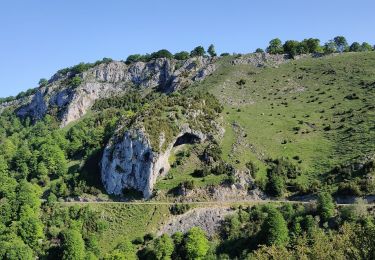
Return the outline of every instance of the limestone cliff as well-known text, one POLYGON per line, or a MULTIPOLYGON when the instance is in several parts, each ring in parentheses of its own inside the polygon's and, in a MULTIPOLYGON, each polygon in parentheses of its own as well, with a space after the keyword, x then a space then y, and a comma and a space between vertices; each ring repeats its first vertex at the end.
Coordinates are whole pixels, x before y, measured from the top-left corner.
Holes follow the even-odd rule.
POLYGON ((216 68, 213 58, 196 57, 183 61, 179 61, 172 59, 161 58, 153 60, 149 62, 138 62, 128 65, 123 62, 115 61, 100 64, 81 73, 73 75, 69 72, 65 74, 57 73, 49 80, 49 84, 38 89, 34 95, 27 98, 22 101, 17 111, 18 116, 23 117, 29 117, 34 121, 41 119, 46 114, 52 111, 60 117, 62 126, 64 126, 84 115, 91 107, 97 99, 109 97, 120 94, 135 88, 141 91, 148 89, 157 89, 162 92, 167 93, 186 87, 195 81, 200 81, 213 72, 216 68), (80 84, 74 85, 71 80, 74 75, 82 80, 80 84))
MULTIPOLYGON (((153 187, 158 176, 162 176, 167 173, 170 167, 168 160, 172 149, 174 145, 179 145, 185 142, 189 142, 189 136, 194 137, 194 141, 204 141, 207 137, 202 133, 191 129, 185 124, 178 135, 171 142, 166 145, 167 148, 163 151, 157 151, 151 147, 151 143, 144 129, 134 129, 126 131, 121 135, 112 139, 105 149, 101 163, 101 176, 104 187, 109 194, 121 195, 124 189, 134 189, 142 192, 145 199, 152 195, 153 187)), ((160 147, 165 141, 162 133, 160 133, 160 147)))

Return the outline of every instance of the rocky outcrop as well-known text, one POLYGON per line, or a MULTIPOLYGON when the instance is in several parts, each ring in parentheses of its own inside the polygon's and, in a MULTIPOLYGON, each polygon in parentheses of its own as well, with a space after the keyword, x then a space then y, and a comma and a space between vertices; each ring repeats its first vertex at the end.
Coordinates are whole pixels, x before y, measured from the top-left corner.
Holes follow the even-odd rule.
POLYGON ((82 79, 82 83, 78 86, 73 86, 71 82, 72 74, 68 73, 64 75, 58 74, 54 75, 49 81, 47 87, 40 88, 35 95, 29 98, 18 110, 17 114, 21 117, 30 117, 34 120, 38 120, 53 109, 57 109, 59 117, 62 121, 61 125, 65 126, 71 122, 78 119, 88 111, 97 99, 111 97, 125 92, 135 87, 140 91, 151 88, 156 89, 165 93, 169 93, 185 87, 196 81, 200 81, 212 73, 216 68, 213 58, 195 57, 184 61, 162 58, 153 60, 149 62, 138 62, 128 65, 123 62, 115 61, 100 64, 80 74, 76 75, 82 79))
POLYGON ((236 211, 226 207, 214 207, 212 208, 199 208, 193 209, 182 215, 177 216, 170 219, 166 224, 162 226, 158 232, 158 235, 161 235, 165 233, 172 235, 177 232, 187 233, 192 227, 199 227, 205 231, 208 236, 213 236, 217 233, 219 228, 226 216, 236 213, 234 212, 236 211))
MULTIPOLYGON (((143 193, 144 198, 148 198, 152 195, 153 187, 158 176, 162 176, 167 173, 170 167, 168 160, 173 146, 181 144, 184 140, 183 136, 188 134, 193 135, 198 140, 202 141, 207 137, 200 132, 191 130, 188 126, 184 126, 180 132, 171 143, 167 144, 167 148, 163 151, 156 152, 151 146, 151 142, 143 129, 128 130, 123 134, 118 137, 113 138, 105 149, 101 163, 101 175, 102 181, 107 193, 119 195, 123 193, 124 189, 134 189, 143 193)), ((162 132, 160 138, 160 148, 163 144, 164 140, 162 132)))
POLYGON ((285 54, 278 54, 274 55, 266 53, 254 53, 252 54, 244 55, 237 58, 231 63, 234 65, 244 64, 247 65, 252 65, 258 67, 262 67, 266 66, 275 67, 279 65, 287 62, 291 60, 290 59, 289 55, 285 54))
POLYGON ((30 103, 18 109, 17 114, 18 116, 23 117, 29 116, 33 122, 34 121, 39 120, 43 118, 47 111, 47 106, 43 97, 43 93, 39 89, 34 95, 32 98, 30 103))

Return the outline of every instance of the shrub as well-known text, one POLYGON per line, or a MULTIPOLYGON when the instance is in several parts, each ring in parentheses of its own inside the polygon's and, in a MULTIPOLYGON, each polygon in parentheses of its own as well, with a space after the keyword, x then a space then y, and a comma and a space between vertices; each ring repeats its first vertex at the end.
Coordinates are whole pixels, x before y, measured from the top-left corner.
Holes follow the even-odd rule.
POLYGON ((208 239, 207 239, 205 234, 203 230, 197 227, 192 227, 187 234, 185 241, 185 245, 186 255, 188 259, 203 259, 206 254, 207 254, 209 247, 208 239))
POLYGON ((325 54, 330 54, 336 52, 337 47, 334 41, 330 40, 329 42, 325 43, 324 47, 323 48, 325 54))
POLYGON ((151 59, 163 58, 167 58, 169 59, 173 58, 172 52, 171 54, 168 50, 164 49, 163 49, 156 52, 153 52, 151 55, 151 59))
POLYGON ((134 55, 129 55, 126 60, 125 63, 125 64, 130 65, 131 63, 140 62, 149 62, 151 59, 151 55, 149 54, 142 55, 138 54, 132 54, 134 55))
POLYGON ((335 210, 335 205, 332 197, 330 193, 326 192, 322 192, 318 194, 317 205, 317 209, 318 213, 321 217, 323 221, 328 221, 328 219, 334 216, 335 210))
POLYGON ((338 189, 337 194, 344 195, 350 195, 357 196, 361 196, 362 194, 361 190, 358 184, 354 182, 341 182, 339 185, 338 189))
POLYGON ((243 79, 241 79, 235 83, 240 86, 247 84, 245 83, 247 82, 243 79))
POLYGON ((85 248, 84 241, 81 234, 78 230, 73 229, 69 229, 64 232, 63 237, 64 237, 63 244, 63 255, 62 259, 67 260, 83 260, 85 256, 85 248))
POLYGON ((170 206, 169 210, 171 214, 176 215, 180 215, 186 213, 191 208, 189 204, 175 204, 171 206, 170 206))
POLYGON ((185 51, 182 51, 174 54, 174 58, 177 60, 186 60, 190 58, 190 57, 189 53, 185 51))
POLYGON ((267 217, 263 223, 261 230, 263 241, 266 245, 272 245, 283 246, 287 244, 289 240, 288 229, 287 224, 281 213, 276 209, 272 207, 270 207, 267 213, 268 213, 267 217))
POLYGON ((189 181, 185 181, 179 184, 181 185, 178 185, 182 188, 184 188, 190 190, 194 189, 195 188, 195 184, 193 180, 187 180, 189 181))
POLYGON ((153 244, 154 251, 156 258, 157 259, 164 260, 171 259, 171 256, 174 250, 174 243, 172 239, 169 235, 165 234, 163 234, 163 235, 155 240, 153 244))
POLYGON ((274 39, 273 39, 269 42, 269 46, 267 48, 267 53, 274 54, 279 54, 283 53, 283 48, 281 40, 277 38, 274 39))
POLYGON ((82 78, 78 76, 76 76, 72 78, 70 82, 70 84, 74 87, 75 87, 79 86, 82 82, 82 78))
POLYGON ((197 177, 205 177, 209 175, 211 173, 208 167, 204 167, 201 169, 195 169, 193 173, 192 172, 192 176, 197 177))
POLYGON ((277 197, 281 197, 284 195, 285 191, 285 181, 283 177, 275 174, 272 174, 269 178, 266 187, 266 191, 271 195, 277 197))
POLYGON ((217 56, 214 45, 212 43, 208 48, 207 53, 212 57, 213 57, 217 56))
POLYGON ((47 85, 48 84, 48 80, 44 78, 40 79, 38 83, 40 87, 41 86, 42 87, 47 85))
POLYGON ((230 165, 225 163, 226 162, 221 161, 215 165, 211 170, 211 172, 215 175, 220 175, 225 174, 229 176, 230 175, 232 175, 233 169, 234 168, 230 165))
POLYGON ((251 161, 250 161, 246 163, 246 167, 249 169, 250 173, 251 174, 254 179, 256 174, 259 170, 259 167, 258 167, 251 161))
POLYGON ((192 50, 190 54, 191 57, 202 56, 204 56, 206 52, 204 48, 202 46, 198 46, 192 50))

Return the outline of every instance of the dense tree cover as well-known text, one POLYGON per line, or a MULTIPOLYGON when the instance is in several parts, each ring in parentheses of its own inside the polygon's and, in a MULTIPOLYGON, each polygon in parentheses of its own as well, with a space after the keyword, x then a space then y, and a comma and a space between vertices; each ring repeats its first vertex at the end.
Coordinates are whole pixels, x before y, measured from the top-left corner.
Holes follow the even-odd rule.
POLYGON ((355 41, 349 48, 346 38, 342 36, 336 36, 335 38, 327 42, 321 47, 319 39, 311 38, 305 39, 301 42, 294 40, 287 40, 283 45, 281 40, 277 38, 270 41, 266 51, 271 54, 287 54, 293 58, 297 55, 313 53, 323 53, 328 54, 338 52, 340 53, 348 51, 369 51, 373 50, 372 46, 365 42, 361 45, 355 41))
MULTIPOLYGON (((219 237, 215 236, 208 239, 203 230, 197 227, 193 227, 185 234, 178 232, 169 237, 165 234, 150 241, 145 239, 139 247, 138 254, 139 259, 302 259, 372 259, 375 255, 375 245, 372 241, 375 237, 375 219, 365 204, 359 203, 349 207, 333 208, 333 213, 330 217, 330 221, 326 222, 326 210, 321 211, 320 201, 317 206, 297 204, 286 204, 277 207, 273 205, 261 205, 245 208, 240 206, 235 213, 226 217, 221 227, 219 237)), ((327 194, 322 192, 319 196, 326 198, 327 194)))
MULTIPOLYGON (((21 255, 26 259, 44 256, 54 259, 80 259, 84 258, 95 259, 100 253, 96 236, 104 228, 99 219, 93 212, 71 208, 60 209, 54 206, 54 202, 69 196, 79 196, 86 192, 98 196, 101 188, 99 163, 102 151, 120 122, 125 125, 134 123, 135 116, 142 118, 152 118, 156 120, 145 124, 150 134, 155 133, 158 138, 161 127, 173 129, 174 120, 160 118, 166 107, 171 111, 186 113, 186 108, 197 109, 205 112, 197 118, 197 127, 212 127, 204 124, 221 112, 223 107, 212 94, 197 92, 184 95, 175 94, 168 96, 157 93, 142 97, 134 93, 129 93, 121 97, 100 100, 95 104, 91 113, 81 120, 64 129, 59 129, 59 121, 54 116, 48 115, 42 120, 31 124, 29 119, 19 119, 11 109, 5 110, 0 116, 0 195, 0 234, 1 256, 16 254, 21 255), (10 246, 9 241, 14 241, 15 247, 10 246), (55 245, 50 241, 59 241, 55 245), (165 125, 160 123, 165 121, 165 125)), ((154 246, 163 252, 155 254, 161 259, 167 259, 174 252, 170 238, 162 237, 154 246)), ((125 250, 126 246, 119 246, 107 259, 136 259, 135 249, 125 250)))
POLYGON ((361 44, 357 42, 354 42, 350 45, 349 50, 349 51, 354 52, 371 51, 373 50, 373 48, 369 43, 365 42, 364 42, 361 44))
POLYGON ((227 217, 222 227, 221 238, 216 253, 222 259, 232 259, 236 257, 240 259, 335 259, 370 259, 374 254, 375 245, 367 242, 375 236, 374 216, 369 214, 366 208, 358 204, 351 207, 344 207, 334 211, 329 224, 325 223, 325 213, 311 206, 293 205, 284 205, 277 208, 269 205, 252 207, 246 209, 240 208, 236 214, 227 217))
POLYGON ((74 229, 67 229, 63 234, 63 244, 62 246, 63 250, 63 254, 62 259, 65 260, 83 260, 85 257, 85 245, 82 236, 78 230, 74 229))
POLYGON ((153 249, 156 259, 161 260, 167 260, 171 259, 172 254, 174 250, 174 243, 172 239, 169 235, 165 234, 163 234, 163 235, 155 240, 153 244, 153 249))
POLYGON ((105 260, 136 260, 137 258, 136 254, 136 250, 133 244, 128 240, 125 240, 118 245, 117 246, 115 250, 104 257, 105 260))
MULTIPOLYGON (((100 192, 91 180, 98 180, 98 174, 92 170, 98 167, 98 160, 95 156, 102 150, 117 125, 117 120, 128 113, 121 109, 104 110, 100 113, 94 114, 66 130, 59 128, 59 122, 49 115, 32 125, 28 119, 20 120, 12 110, 6 110, 0 116, 0 182, 0 259, 19 259, 13 255, 17 255, 24 259, 33 259, 46 253, 51 239, 66 241, 65 248, 70 252, 65 255, 73 255, 75 260, 81 258, 81 253, 74 254, 70 253, 77 246, 82 247, 78 242, 76 233, 82 233, 85 245, 84 251, 89 251, 93 254, 97 254, 95 247, 95 238, 89 234, 97 233, 100 228, 96 224, 87 228, 85 223, 89 224, 88 220, 83 221, 83 226, 78 225, 78 232, 66 231, 66 237, 64 230, 68 229, 77 230, 77 226, 70 222, 73 214, 63 221, 59 222, 60 217, 55 215, 50 218, 51 223, 47 223, 42 219, 51 212, 53 203, 59 198, 71 195, 76 197, 84 192, 96 194, 100 192), (74 160, 82 161, 83 166, 69 167, 69 161, 74 160), (42 199, 46 201, 42 206, 42 199), (73 242, 69 242, 71 236, 73 242)), ((96 217, 91 218, 90 222, 95 221, 96 217)), ((55 254, 53 250, 49 254, 55 254)))
POLYGON ((263 241, 264 241, 266 245, 272 245, 285 246, 288 242, 289 238, 288 234, 288 230, 286 222, 282 214, 276 209, 272 207, 268 209, 267 216, 263 223, 261 230, 262 230, 263 241))
MULTIPOLYGON (((93 110, 87 117, 64 129, 59 129, 59 122, 52 116, 48 115, 41 121, 31 124, 29 119, 20 120, 11 109, 6 109, 0 116, 0 259, 34 259, 39 256, 54 259, 59 257, 79 259, 83 258, 94 259, 101 255, 96 236, 105 226, 96 214, 88 210, 80 210, 75 208, 60 210, 53 208, 53 203, 62 198, 69 196, 79 196, 83 193, 99 194, 100 190, 97 175, 99 158, 102 150, 114 132, 119 121, 131 123, 135 115, 154 119, 146 122, 145 127, 157 138, 161 128, 172 136, 177 129, 174 123, 188 114, 186 109, 195 108, 205 112, 192 123, 195 127, 207 130, 211 126, 207 123, 224 109, 215 97, 207 93, 202 92, 183 95, 176 94, 168 96, 156 94, 150 97, 141 97, 133 92, 123 96, 98 101, 94 106, 93 110), (170 114, 165 118, 165 108, 170 114)), ((293 249, 299 247, 306 250, 309 245, 312 249, 304 254, 310 256, 315 254, 327 257, 327 250, 333 246, 338 248, 336 256, 356 257, 366 259, 374 256, 374 248, 370 241, 374 239, 374 219, 368 216, 366 208, 355 206, 337 210, 329 193, 321 193, 318 197, 317 208, 293 209, 285 207, 278 209, 261 207, 243 210, 225 222, 218 251, 223 254, 239 256, 246 253, 250 257, 264 257, 270 254, 298 255, 302 252, 293 249), (350 236, 352 241, 345 240, 345 236, 350 236), (351 248, 351 253, 347 252, 344 248, 351 248), (233 252, 228 250, 229 246, 234 248, 233 252)), ((172 238, 166 235, 156 239, 145 245, 157 259, 182 259, 187 258, 196 259, 211 254, 210 243, 204 233, 198 229, 194 229, 186 234, 175 234, 172 238)), ((267 172, 268 181, 263 188, 275 197, 282 197, 290 191, 306 192, 305 188, 296 186, 295 180, 299 173, 299 169, 287 160, 280 159, 270 161, 267 172)), ((318 39, 308 39, 303 43, 288 41, 281 46, 291 54, 320 52, 318 39)), ((220 160, 221 155, 217 145, 204 150, 205 155, 213 159, 214 164, 203 174, 211 173, 215 174, 232 173, 232 168, 220 160)), ((338 192, 342 194, 359 195, 373 191, 374 187, 358 181, 346 182, 340 184, 338 192)), ((136 259, 136 247, 126 240, 107 256, 108 259, 136 259)), ((329 52, 347 51, 348 47, 342 39, 337 39, 330 42, 329 52)), ((343 168, 336 169, 335 176, 361 176, 367 173, 349 172, 343 168)), ((368 43, 353 44, 348 50, 355 51, 367 51, 372 49, 368 43)), ((88 69, 91 65, 80 64, 67 71, 77 74, 88 69)), ((164 49, 154 54, 159 57, 171 54, 164 49)), ((183 60, 190 57, 189 53, 183 51, 179 59, 183 60)), ((73 81, 81 78, 77 75, 70 79, 72 84, 80 84, 73 81)), ((20 96, 26 96, 36 92, 35 88, 20 96)), ((278 48, 281 43, 276 41, 273 47, 278 48)), ((199 47, 196 55, 204 55, 199 47)), ((41 81, 40 86, 45 85, 46 81, 41 81)), ((254 166, 248 166, 255 171, 254 166)))
POLYGON ((187 259, 203 259, 206 254, 207 254, 209 248, 208 241, 204 232, 204 231, 197 227, 194 227, 190 229, 190 230, 187 234, 185 245, 187 259))
POLYGON ((146 247, 139 251, 138 256, 141 259, 161 259, 165 260, 170 259, 181 259, 192 260, 205 259, 209 251, 210 243, 205 233, 201 228, 197 227, 193 227, 185 234, 178 232, 171 237, 169 235, 165 234, 149 242, 146 247))

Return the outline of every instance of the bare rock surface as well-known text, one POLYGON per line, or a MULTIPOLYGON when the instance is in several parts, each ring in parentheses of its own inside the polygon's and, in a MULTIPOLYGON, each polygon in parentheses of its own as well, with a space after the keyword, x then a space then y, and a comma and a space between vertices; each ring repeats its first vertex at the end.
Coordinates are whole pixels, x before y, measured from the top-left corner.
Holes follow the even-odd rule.
POLYGON ((1 105, 0 109, 3 110, 6 106, 15 105, 20 106, 17 110, 17 115, 21 117, 30 117, 35 121, 42 118, 52 109, 57 108, 61 121, 61 126, 63 127, 81 117, 90 109, 97 99, 107 98, 121 94, 133 89, 142 90, 151 88, 166 93, 170 93, 188 86, 194 82, 202 80, 215 71, 216 67, 214 58, 200 57, 195 57, 184 61, 179 61, 172 59, 161 58, 146 62, 138 62, 128 65, 123 62, 115 61, 100 64, 82 73, 74 75, 81 78, 81 83, 77 86, 72 85, 71 80, 73 76, 70 72, 64 75, 57 73, 49 80, 49 84, 44 87, 40 87, 35 94, 21 101, 1 105))
POLYGON ((241 64, 248 65, 252 65, 256 67, 262 67, 267 66, 276 67, 281 64, 282 64, 287 62, 291 60, 287 54, 279 54, 273 55, 266 53, 254 53, 252 54, 244 55, 237 58, 232 62, 233 65, 237 65, 241 64))
MULTIPOLYGON (((124 189, 134 189, 143 193, 144 198, 148 198, 152 195, 153 187, 158 176, 162 176, 166 174, 170 167, 168 160, 173 147, 178 140, 186 134, 194 135, 200 142, 207 138, 202 132, 194 131, 185 125, 181 128, 181 132, 173 139, 171 143, 167 144, 167 148, 163 151, 155 152, 159 149, 153 149, 149 138, 143 129, 135 129, 127 130, 122 136, 112 138, 104 151, 101 163, 101 178, 107 193, 112 194, 121 195, 124 189)), ((164 143, 163 133, 161 133, 160 140, 160 147, 164 143)))
POLYGON ((203 229, 209 236, 213 236, 217 232, 220 225, 225 218, 227 216, 234 213, 235 211, 227 207, 212 207, 208 208, 199 208, 193 209, 184 214, 177 216, 172 217, 164 226, 162 226, 158 232, 158 235, 161 235, 165 233, 171 235, 177 232, 181 232, 185 233, 193 227, 199 227, 203 229))

